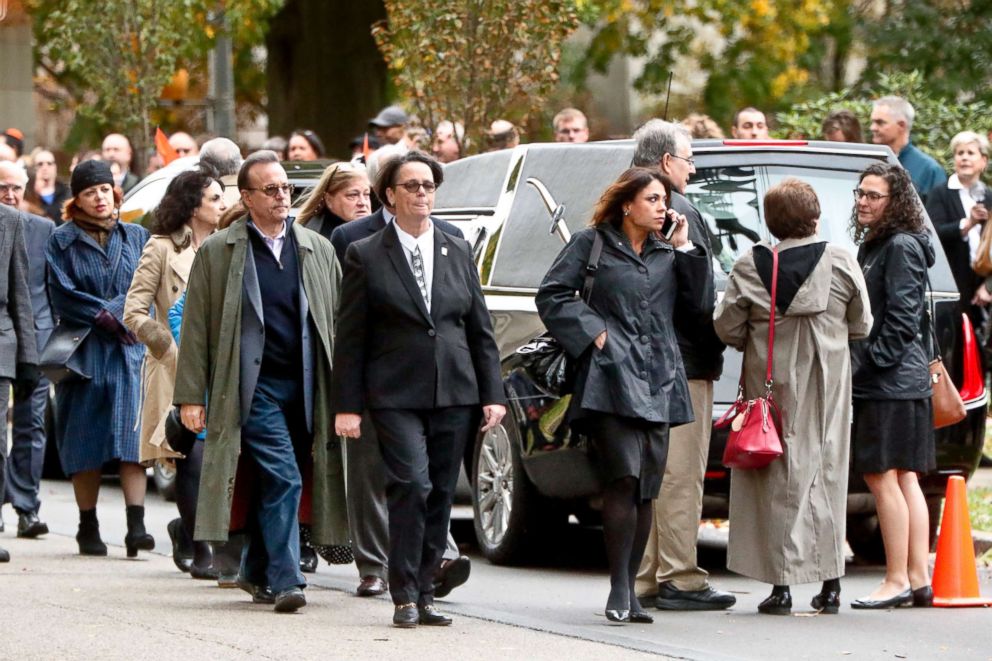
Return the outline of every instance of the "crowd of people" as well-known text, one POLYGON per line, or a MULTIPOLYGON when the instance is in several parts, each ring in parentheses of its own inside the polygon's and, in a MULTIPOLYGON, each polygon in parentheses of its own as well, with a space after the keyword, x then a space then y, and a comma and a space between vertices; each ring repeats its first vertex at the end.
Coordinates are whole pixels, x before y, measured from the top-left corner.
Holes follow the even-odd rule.
MULTIPOLYGON (((465 130, 458 121, 442 121, 429 135, 399 107, 390 105, 371 119, 350 160, 330 163, 293 220, 289 213, 293 189, 279 161, 328 158, 316 133, 303 128, 243 158, 239 146, 222 137, 199 143, 185 132, 169 137, 177 156, 198 156, 198 166, 173 178, 146 228, 118 217, 123 194, 137 182, 128 138, 111 133, 98 152, 78 155, 67 185, 59 181, 52 150, 36 149, 25 160, 20 132, 7 130, 0 159, 1 280, 0 405, 13 393, 13 444, 0 473, 0 491, 18 514, 17 535, 36 538, 49 532, 39 515, 39 486, 50 378, 55 382, 55 444, 79 506, 78 553, 107 556, 96 510, 103 467, 116 459, 124 496, 129 558, 156 545, 143 523, 147 465, 160 460, 175 461, 178 517, 167 526, 176 567, 194 577, 241 589, 278 612, 293 612, 306 605, 304 572, 314 572, 318 558, 357 564, 360 597, 390 593, 396 627, 452 623, 433 603, 469 578, 471 564, 449 534, 450 510, 465 444, 499 424, 507 411, 496 344, 472 251, 457 227, 430 216, 446 164, 462 156, 465 130)), ((603 526, 611 579, 604 615, 612 622, 652 622, 646 604, 662 610, 723 610, 737 603, 733 594, 713 588, 695 555, 713 408, 713 383, 722 375, 724 345, 744 351, 742 391, 753 397, 767 388, 781 405, 784 455, 765 470, 732 470, 729 569, 774 587, 759 612, 791 613, 791 584, 823 582, 812 608, 834 614, 840 607, 849 454, 875 497, 886 555, 886 577, 874 592, 850 603, 855 609, 930 605, 927 508, 916 477, 935 468, 928 358, 919 330, 925 322, 926 274, 934 259, 920 199, 924 200, 975 322, 992 299, 992 285, 972 270, 987 215, 981 178, 988 161, 988 140, 968 131, 953 139, 953 176, 912 145, 913 107, 897 96, 876 100, 870 121, 873 142, 891 147, 901 165, 875 164, 861 174, 852 206, 851 231, 859 247, 857 258, 817 238, 820 204, 808 183, 787 178, 764 196, 764 218, 775 243, 762 241, 738 258, 718 306, 705 224, 684 193, 695 170, 692 137, 723 137, 711 118, 693 114, 680 124, 653 118, 636 131, 633 165, 604 191, 587 229, 574 234, 545 276, 535 299, 542 321, 578 365, 567 421, 591 440, 603 480, 603 526), (770 384, 764 380, 772 308, 780 351, 770 384)), ((589 125, 583 112, 567 107, 552 120, 556 141, 588 141, 589 125)), ((769 140, 765 113, 745 107, 735 114, 730 135, 741 140, 769 140)), ((860 141, 861 125, 853 113, 838 109, 823 120, 824 139, 860 141)), ((521 133, 510 121, 495 120, 487 136, 492 150, 518 145, 521 133)))

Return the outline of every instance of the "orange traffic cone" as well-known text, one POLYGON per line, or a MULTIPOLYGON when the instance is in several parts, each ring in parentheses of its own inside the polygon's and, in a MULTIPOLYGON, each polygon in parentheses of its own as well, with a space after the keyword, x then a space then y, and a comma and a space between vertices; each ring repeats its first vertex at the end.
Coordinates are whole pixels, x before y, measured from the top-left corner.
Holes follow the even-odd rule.
POLYGON ((992 599, 982 598, 979 591, 975 556, 967 504, 965 479, 959 476, 949 478, 937 547, 936 560, 932 583, 935 607, 991 606, 992 599))

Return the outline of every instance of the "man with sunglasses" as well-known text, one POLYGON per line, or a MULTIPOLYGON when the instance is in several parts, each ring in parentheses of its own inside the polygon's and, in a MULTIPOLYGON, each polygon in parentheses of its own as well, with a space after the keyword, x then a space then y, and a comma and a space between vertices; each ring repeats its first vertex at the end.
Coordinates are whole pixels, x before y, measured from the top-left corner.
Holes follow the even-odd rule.
POLYGON ((264 150, 247 157, 238 175, 238 186, 248 215, 208 238, 199 249, 189 276, 179 353, 174 402, 181 407, 181 422, 193 432, 207 430, 195 539, 207 541, 227 540, 235 492, 253 491, 247 517, 248 541, 237 582, 258 603, 274 604, 276 612, 292 612, 307 604, 302 588, 307 584, 300 570, 299 513, 301 501, 309 503, 302 515, 310 519, 314 544, 341 545, 349 543, 340 442, 334 434, 329 392, 334 321, 341 272, 332 247, 311 231, 293 224, 288 217, 292 188, 275 152, 264 150))

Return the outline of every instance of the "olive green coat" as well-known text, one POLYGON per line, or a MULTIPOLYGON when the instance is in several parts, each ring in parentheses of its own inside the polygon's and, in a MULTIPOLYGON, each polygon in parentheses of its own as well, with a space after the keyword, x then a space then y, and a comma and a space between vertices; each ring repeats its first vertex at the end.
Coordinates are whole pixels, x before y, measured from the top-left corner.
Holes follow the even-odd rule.
MULTIPOLYGON (((197 512, 195 539, 219 542, 227 539, 237 466, 241 448, 241 398, 239 376, 241 372, 242 308, 247 304, 244 284, 247 253, 250 248, 246 218, 242 218, 208 238, 199 249, 189 276, 173 401, 177 404, 192 404, 207 401, 207 430, 197 512)), ((313 459, 313 492, 312 531, 314 544, 347 544, 349 540, 341 443, 335 432, 330 398, 331 362, 333 351, 334 319, 339 301, 341 271, 331 244, 315 233, 295 224, 291 226, 298 248, 302 282, 314 328, 313 459)))

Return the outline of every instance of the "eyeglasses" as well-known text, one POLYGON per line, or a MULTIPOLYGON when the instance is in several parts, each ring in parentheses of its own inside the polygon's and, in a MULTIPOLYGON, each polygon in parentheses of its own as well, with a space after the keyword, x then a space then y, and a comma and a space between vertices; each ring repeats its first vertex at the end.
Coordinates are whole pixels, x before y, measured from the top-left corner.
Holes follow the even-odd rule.
POLYGON ((694 158, 690 157, 688 158, 680 156, 673 154, 669 154, 674 158, 676 158, 682 160, 686 162, 691 166, 695 167, 695 163, 694 158))
POLYGON ((261 192, 270 198, 274 198, 281 193, 291 196, 295 189, 294 184, 283 184, 281 185, 274 184, 259 188, 245 188, 244 190, 261 192))
POLYGON ((13 193, 17 194, 21 193, 25 190, 25 186, 21 185, 13 184, 0 184, 0 194, 5 194, 13 192, 13 193))
POLYGON ((873 191, 868 191, 858 188, 853 190, 854 197, 857 201, 865 197, 871 202, 876 202, 883 198, 889 197, 891 195, 883 194, 873 191))
POLYGON ((433 181, 424 181, 422 182, 414 180, 395 184, 403 188, 408 192, 412 194, 417 193, 421 187, 422 187, 427 194, 432 193, 436 190, 437 186, 433 181))

